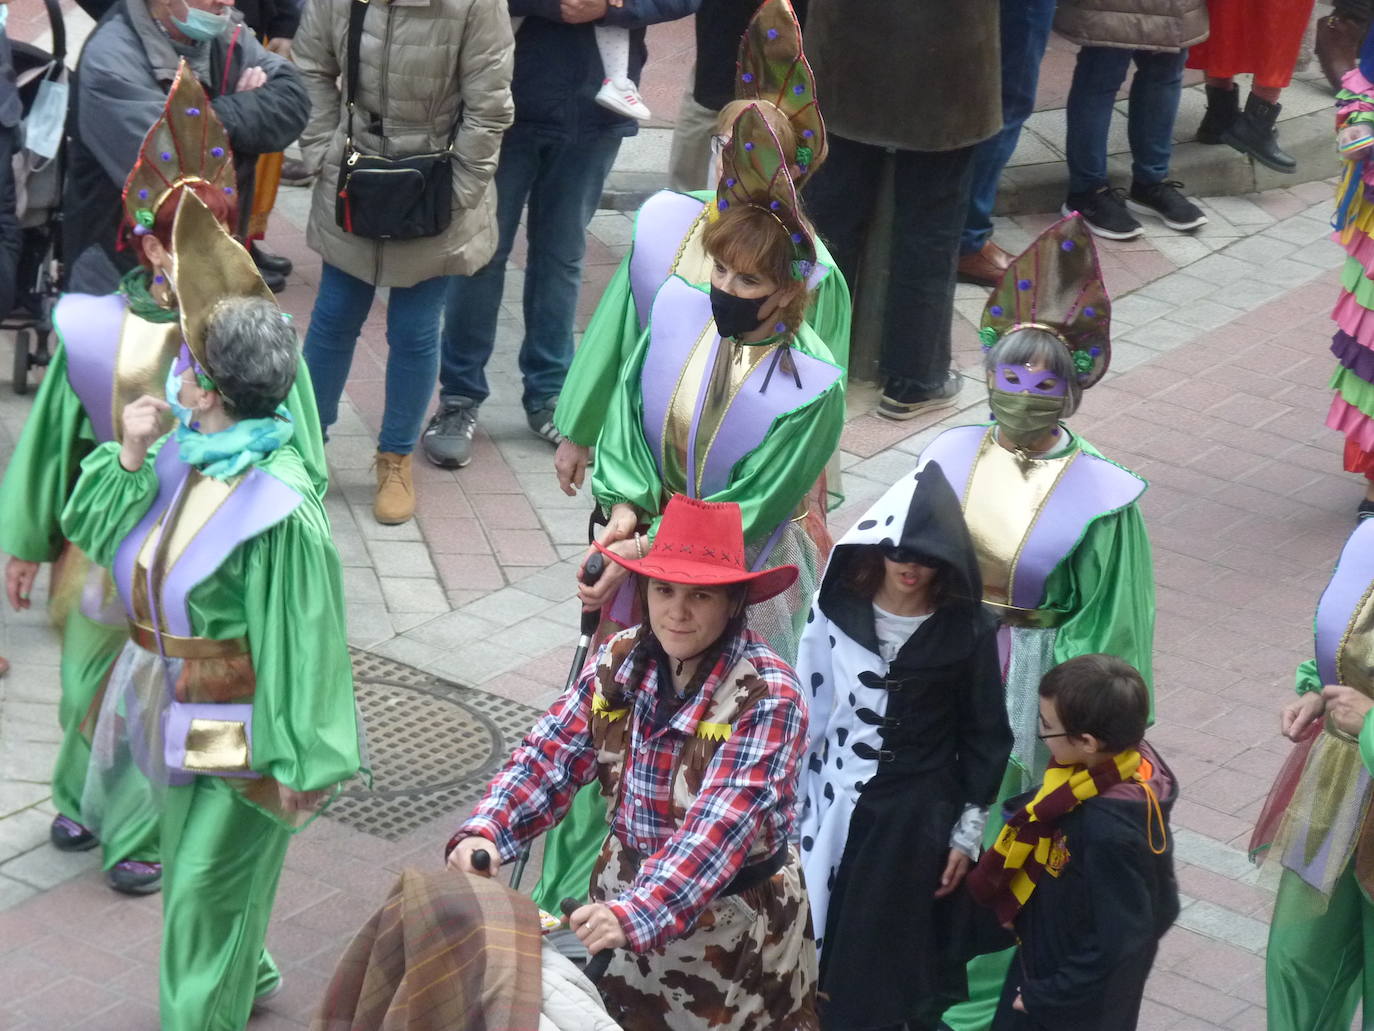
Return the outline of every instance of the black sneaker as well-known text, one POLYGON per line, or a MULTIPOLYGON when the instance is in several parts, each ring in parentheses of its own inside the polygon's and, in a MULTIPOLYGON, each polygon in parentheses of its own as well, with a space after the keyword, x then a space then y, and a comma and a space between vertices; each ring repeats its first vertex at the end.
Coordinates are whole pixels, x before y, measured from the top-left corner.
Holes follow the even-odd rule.
POLYGON ((895 420, 908 420, 925 413, 954 406, 963 384, 963 379, 957 372, 950 370, 943 385, 935 391, 924 390, 913 386, 907 381, 896 377, 887 379, 877 410, 879 415, 895 420))
POLYGON ((1366 499, 1361 501, 1357 507, 1357 521, 1362 521, 1368 518, 1374 517, 1374 501, 1366 499))
POLYGON ((441 398, 440 407, 422 433, 421 442, 422 451, 433 464, 443 468, 462 468, 472 461, 473 438, 477 420, 477 404, 467 397, 441 398))
POLYGON ((94 831, 63 815, 58 815, 52 822, 50 829, 50 841, 57 850, 65 852, 74 852, 85 851, 95 847, 99 841, 94 831))
POLYGON ((1096 190, 1082 193, 1070 193, 1060 211, 1065 217, 1076 211, 1082 215, 1092 233, 1100 237, 1116 240, 1131 240, 1143 234, 1142 226, 1126 209, 1123 199, 1124 193, 1121 189, 1105 186, 1096 190))
POLYGON ((1176 180, 1168 180, 1150 185, 1133 182, 1126 206, 1135 213, 1152 215, 1161 219, 1170 228, 1179 231, 1189 231, 1206 224, 1208 220, 1200 208, 1184 196, 1179 189, 1185 184, 1176 180))
POLYGON ((534 433, 546 441, 556 446, 565 439, 554 423, 554 414, 558 399, 554 397, 548 401, 535 411, 526 411, 527 424, 534 433))

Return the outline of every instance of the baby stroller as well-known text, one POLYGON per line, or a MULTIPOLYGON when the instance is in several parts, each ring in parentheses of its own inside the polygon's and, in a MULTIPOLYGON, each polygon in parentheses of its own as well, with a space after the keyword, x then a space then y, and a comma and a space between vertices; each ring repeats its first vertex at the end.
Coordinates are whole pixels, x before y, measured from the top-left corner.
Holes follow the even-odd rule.
MULTIPOLYGON (((43 158, 26 148, 16 151, 15 180, 17 211, 22 237, 13 310, 0 323, 0 328, 16 331, 13 367, 14 392, 22 395, 28 392, 28 374, 32 368, 46 366, 50 359, 51 316, 58 297, 61 272, 61 204, 66 158, 64 138, 52 158, 43 158)), ((44 0, 52 32, 52 53, 47 53, 32 45, 16 41, 11 44, 26 126, 44 81, 66 88, 71 75, 65 65, 66 45, 65 28, 59 0, 44 0)))

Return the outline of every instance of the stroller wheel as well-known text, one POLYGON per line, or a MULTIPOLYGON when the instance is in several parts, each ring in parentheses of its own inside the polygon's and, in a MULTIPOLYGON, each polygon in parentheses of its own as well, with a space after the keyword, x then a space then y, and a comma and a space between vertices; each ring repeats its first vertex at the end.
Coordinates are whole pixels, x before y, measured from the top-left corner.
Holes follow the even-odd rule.
POLYGON ((30 344, 33 337, 32 331, 28 329, 21 329, 15 333, 13 368, 13 387, 16 394, 23 395, 28 394, 28 384, 27 380, 30 363, 30 344))

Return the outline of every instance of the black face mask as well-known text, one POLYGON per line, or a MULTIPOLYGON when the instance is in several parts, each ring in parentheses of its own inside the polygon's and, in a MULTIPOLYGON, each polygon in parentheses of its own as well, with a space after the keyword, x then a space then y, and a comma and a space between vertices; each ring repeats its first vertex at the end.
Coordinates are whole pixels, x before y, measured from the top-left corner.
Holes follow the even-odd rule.
POLYGON ((749 299, 725 292, 712 285, 710 289, 710 301, 714 319, 718 333, 725 338, 736 337, 757 329, 762 321, 760 311, 768 296, 749 299))

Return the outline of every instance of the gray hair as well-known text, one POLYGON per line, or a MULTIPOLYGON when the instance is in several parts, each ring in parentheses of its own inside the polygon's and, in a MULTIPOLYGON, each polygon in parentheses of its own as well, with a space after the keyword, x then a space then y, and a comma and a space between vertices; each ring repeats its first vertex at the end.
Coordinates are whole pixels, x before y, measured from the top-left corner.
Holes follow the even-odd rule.
POLYGON ((1072 354, 1067 347, 1057 336, 1043 329, 1028 327, 1011 331, 999 339, 997 343, 984 353, 984 368, 987 375, 995 374, 996 366, 1006 364, 1015 365, 1038 364, 1067 383, 1066 401, 1063 415, 1066 419, 1077 411, 1081 402, 1082 392, 1072 354))
POLYGON ((230 414, 240 419, 270 417, 290 391, 296 376, 299 359, 299 340, 287 317, 275 303, 262 298, 229 298, 216 303, 206 322, 206 357, 210 372, 230 414))

